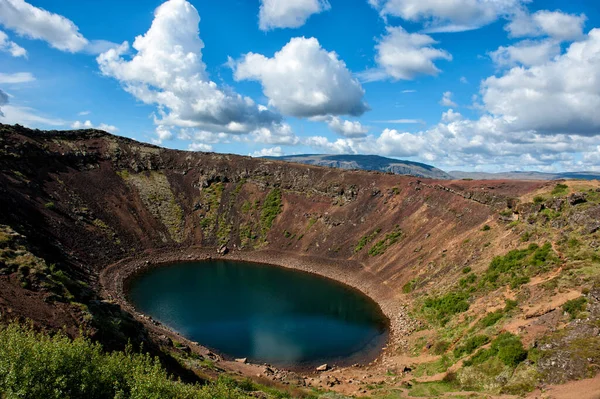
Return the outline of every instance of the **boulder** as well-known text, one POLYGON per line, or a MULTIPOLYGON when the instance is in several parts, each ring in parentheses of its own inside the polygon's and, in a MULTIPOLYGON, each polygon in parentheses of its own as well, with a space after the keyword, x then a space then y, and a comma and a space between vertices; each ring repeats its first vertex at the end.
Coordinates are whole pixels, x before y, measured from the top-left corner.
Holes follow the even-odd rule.
POLYGON ((587 200, 585 194, 586 193, 573 193, 575 194, 571 194, 568 198, 569 202, 572 206, 587 202, 587 200))
POLYGON ((217 249, 217 253, 220 255, 226 255, 229 251, 228 247, 226 245, 222 245, 217 249))
POLYGON ((243 364, 247 363, 247 358, 236 358, 235 361, 239 363, 243 363, 243 364))
POLYGON ((316 371, 325 371, 329 369, 328 364, 324 364, 319 366, 316 368, 316 371))

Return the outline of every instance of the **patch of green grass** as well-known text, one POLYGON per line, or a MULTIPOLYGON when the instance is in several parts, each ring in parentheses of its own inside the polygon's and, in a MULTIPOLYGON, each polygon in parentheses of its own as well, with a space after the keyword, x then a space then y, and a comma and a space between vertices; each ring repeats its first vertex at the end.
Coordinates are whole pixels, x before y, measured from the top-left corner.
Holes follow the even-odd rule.
POLYGON ((450 392, 456 391, 457 387, 453 383, 444 381, 437 381, 435 382, 430 382, 416 383, 412 387, 409 392, 409 397, 439 397, 444 394, 450 392))
POLYGON ((536 204, 540 204, 544 202, 545 202, 545 198, 542 196, 535 196, 533 199, 533 203, 536 204))
POLYGON ((487 231, 491 230, 491 227, 490 226, 486 224, 486 225, 483 226, 482 231, 487 231))
POLYGON ((502 310, 498 310, 493 312, 488 313, 480 320, 478 324, 482 327, 485 328, 490 327, 494 325, 504 316, 504 312, 502 310))
POLYGON ((465 367, 481 365, 490 359, 496 357, 506 365, 513 368, 522 362, 527 358, 528 352, 524 349, 520 338, 510 333, 506 332, 501 334, 493 340, 490 348, 480 350, 472 357, 462 363, 465 367))
POLYGON ((540 212, 541 215, 546 217, 550 220, 556 219, 557 218, 561 216, 561 213, 552 209, 546 208, 540 212))
POLYGON ((415 377, 432 376, 441 373, 446 372, 451 365, 453 364, 449 357, 443 354, 438 360, 431 362, 418 364, 414 371, 415 377))
POLYGON ((551 194, 555 196, 560 196, 565 195, 567 194, 569 189, 568 185, 567 185, 560 183, 556 185, 552 191, 551 194))
POLYGON ((377 242, 370 248, 369 253, 370 256, 377 256, 385 253, 387 249, 399 241, 403 234, 402 230, 400 229, 399 225, 396 225, 395 229, 391 232, 387 234, 383 239, 377 242))
POLYGON ((46 202, 48 203, 44 203, 46 204, 44 205, 46 209, 48 209, 52 210, 56 208, 55 203, 53 202, 46 202))
POLYGON ((419 280, 417 279, 413 279, 403 285, 402 289, 403 293, 407 294, 413 291, 418 283, 419 280))
POLYGON ((362 237, 357 244, 354 249, 354 253, 356 253, 362 250, 366 245, 370 244, 381 231, 380 227, 374 231, 373 232, 362 237))
POLYGON ((472 268, 468 266, 466 268, 465 266, 462 270, 462 273, 465 274, 467 274, 471 272, 472 268))

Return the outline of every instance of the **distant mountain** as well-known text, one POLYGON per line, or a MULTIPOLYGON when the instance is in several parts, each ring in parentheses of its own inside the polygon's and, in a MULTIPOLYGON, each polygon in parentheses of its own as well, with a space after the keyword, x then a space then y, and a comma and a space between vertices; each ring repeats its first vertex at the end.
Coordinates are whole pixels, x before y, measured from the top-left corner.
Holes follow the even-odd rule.
POLYGON ((549 173, 530 171, 517 171, 496 173, 476 172, 450 171, 449 174, 456 179, 492 180, 504 179, 519 180, 552 180, 565 179, 600 180, 600 173, 596 172, 577 172, 555 173, 549 173))
POLYGON ((338 155, 312 154, 310 155, 297 155, 278 157, 267 157, 270 159, 321 166, 345 169, 357 169, 387 172, 404 175, 410 175, 419 177, 441 179, 452 179, 450 175, 443 171, 430 165, 421 163, 394 159, 373 155, 338 155))

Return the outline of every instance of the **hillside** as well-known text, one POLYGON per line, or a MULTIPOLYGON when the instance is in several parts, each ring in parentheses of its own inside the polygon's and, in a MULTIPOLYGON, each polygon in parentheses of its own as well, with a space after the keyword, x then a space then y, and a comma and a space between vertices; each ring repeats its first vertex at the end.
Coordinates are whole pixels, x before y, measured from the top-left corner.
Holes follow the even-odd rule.
POLYGON ((128 341, 160 357, 162 365, 185 381, 248 377, 279 391, 275 393, 261 385, 242 385, 256 397, 318 397, 329 391, 374 398, 416 396, 438 397, 446 392, 472 390, 487 398, 498 394, 525 395, 541 387, 578 380, 592 385, 600 363, 600 186, 599 182, 487 181, 455 181, 330 168, 238 156, 169 150, 93 130, 47 132, 0 124, 0 256, 0 323, 31 321, 36 328, 51 332, 62 329, 72 338, 83 332, 106 349, 123 349, 128 341), (279 370, 264 366, 228 361, 133 310, 123 292, 129 276, 152 265, 172 260, 192 260, 218 256, 217 249, 228 248, 224 258, 257 261, 309 271, 351 285, 375 299, 391 322, 391 337, 382 355, 372 364, 340 368, 321 373, 279 370))
POLYGON ((313 155, 294 155, 279 157, 268 157, 271 159, 321 166, 345 169, 355 169, 386 172, 403 175, 409 175, 419 177, 439 179, 451 179, 451 176, 439 169, 427 164, 402 160, 393 159, 375 155, 335 155, 315 154, 313 155))

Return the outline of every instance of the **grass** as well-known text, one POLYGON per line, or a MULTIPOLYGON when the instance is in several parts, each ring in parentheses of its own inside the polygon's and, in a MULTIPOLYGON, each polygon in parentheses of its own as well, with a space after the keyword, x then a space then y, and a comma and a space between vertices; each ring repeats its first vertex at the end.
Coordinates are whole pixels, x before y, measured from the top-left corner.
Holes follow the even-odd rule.
POLYGON ((53 202, 46 202, 48 203, 44 203, 46 204, 44 205, 46 209, 50 209, 51 210, 56 208, 55 203, 53 202))
POLYGON ((357 253, 361 251, 366 245, 370 244, 381 231, 380 227, 374 231, 373 232, 362 237, 357 244, 354 249, 354 253, 357 253))
POLYGON ((273 222, 277 216, 281 213, 283 207, 282 200, 282 194, 280 188, 273 188, 267 195, 262 206, 260 218, 261 230, 265 234, 271 229, 273 222))
POLYGON ((493 340, 489 349, 484 349, 480 350, 473 356, 462 364, 467 367, 481 365, 496 356, 504 365, 514 368, 516 367, 527 358, 528 354, 519 338, 511 333, 506 332, 501 334, 493 340))
POLYGON ((565 195, 567 194, 569 189, 568 185, 562 184, 560 183, 556 185, 552 191, 551 194, 555 196, 560 196, 565 195))
POLYGON ((441 296, 426 298, 423 307, 426 314, 429 314, 431 319, 445 325, 451 316, 467 311, 469 307, 468 299, 469 295, 463 292, 450 292, 441 296))
POLYGON ((457 389, 453 383, 444 381, 438 381, 434 382, 417 383, 410 389, 409 394, 410 397, 439 397, 444 394, 450 392, 456 391, 457 389))
POLYGON ((396 225, 394 230, 386 235, 383 239, 377 242, 370 248, 369 253, 370 256, 377 256, 385 253, 387 249, 399 241, 403 234, 402 230, 400 229, 399 225, 396 225))
POLYGON ((489 337, 484 335, 476 335, 469 338, 461 345, 456 347, 453 352, 454 355, 457 359, 470 354, 480 347, 490 342, 489 337))

